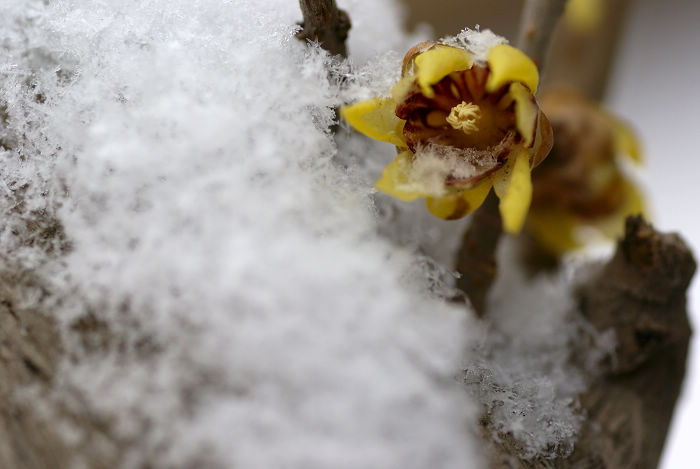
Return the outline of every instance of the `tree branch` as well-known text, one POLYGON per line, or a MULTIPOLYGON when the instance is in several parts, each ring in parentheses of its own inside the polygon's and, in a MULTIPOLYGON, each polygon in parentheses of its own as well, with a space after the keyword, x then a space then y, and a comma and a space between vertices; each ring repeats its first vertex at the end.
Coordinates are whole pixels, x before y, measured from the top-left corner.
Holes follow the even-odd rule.
MULTIPOLYGON (((492 192, 485 203, 478 209, 464 235, 457 256, 455 270, 461 275, 456 284, 469 298, 476 312, 481 315, 485 310, 487 297, 497 273, 495 254, 502 232, 501 221, 496 198, 492 192)), ((519 47, 534 60, 541 72, 543 67, 544 57, 558 19, 562 12, 566 0, 527 0, 520 33, 519 47)))
MULTIPOLYGON (((685 372, 686 358, 691 332, 686 310, 686 292, 697 266, 690 250, 678 235, 659 233, 639 216, 627 218, 625 237, 618 244, 616 255, 579 292, 579 312, 599 333, 613 329, 618 341, 613 357, 606 357, 588 390, 580 396, 581 411, 586 417, 572 454, 554 459, 521 459, 521 447, 509 434, 501 434, 498 439, 492 438, 496 430, 487 415, 482 421, 482 431, 490 446, 492 469, 534 469, 543 468, 576 469, 656 469, 685 372)), ((578 366, 586 368, 585 362, 590 350, 589 340, 582 336, 571 353, 578 366)))
POLYGON ((502 232, 502 224, 498 208, 498 199, 492 191, 483 204, 473 215, 470 226, 466 230, 463 236, 461 245, 457 255, 455 270, 460 273, 455 286, 465 293, 474 309, 480 316, 485 310, 488 293, 494 281, 498 271, 495 254, 502 232))
POLYGON ((300 0, 300 5, 303 15, 302 30, 297 34, 297 38, 304 40, 312 40, 320 43, 322 47, 332 55, 336 55, 347 56, 347 51, 345 43, 351 24, 349 16, 345 11, 338 9, 335 0, 300 0))
POLYGON ((618 38, 623 30, 626 14, 633 0, 605 0, 600 20, 592 29, 584 31, 576 30, 566 20, 558 30, 549 55, 547 73, 540 88, 544 90, 563 86, 573 88, 588 98, 597 101, 604 98, 611 69, 618 50, 618 38))
POLYGON ((518 41, 518 47, 530 57, 537 65, 540 70, 543 70, 546 57, 554 30, 557 23, 563 12, 566 0, 528 0, 525 5, 522 16, 518 41))

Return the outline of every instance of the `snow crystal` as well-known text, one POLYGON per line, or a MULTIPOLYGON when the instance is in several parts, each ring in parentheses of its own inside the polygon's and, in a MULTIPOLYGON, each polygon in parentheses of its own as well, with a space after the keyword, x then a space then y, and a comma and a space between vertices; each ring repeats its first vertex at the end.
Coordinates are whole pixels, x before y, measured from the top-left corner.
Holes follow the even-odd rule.
POLYGON ((537 456, 548 458, 568 455, 571 451, 584 418, 578 408, 577 396, 587 389, 587 385, 600 371, 600 363, 615 350, 610 331, 598 332, 577 313, 573 290, 596 271, 591 268, 569 263, 559 272, 529 278, 518 264, 518 245, 509 239, 500 245, 498 258, 500 273, 490 293, 488 308, 489 325, 478 348, 478 355, 475 361, 467 365, 465 375, 466 386, 486 407, 496 441, 507 435, 514 438, 523 448, 521 456, 527 459, 537 456))
POLYGON ((500 44, 508 44, 507 39, 496 34, 489 29, 481 30, 478 26, 475 30, 467 28, 463 30, 458 34, 454 36, 450 36, 440 39, 440 42, 454 47, 458 47, 466 50, 473 54, 475 61, 482 65, 486 63, 489 49, 500 44))
MULTIPOLYGON (((196 467, 294 468, 481 467, 480 443, 474 438, 480 398, 502 430, 511 431, 535 453, 545 451, 547 444, 570 445, 578 422, 572 398, 585 384, 565 363, 566 335, 554 334, 571 302, 561 284, 538 286, 531 303, 517 299, 527 288, 513 289, 512 303, 493 301, 494 331, 478 353, 471 353, 479 327, 470 311, 444 300, 453 296, 451 262, 465 222, 446 222, 429 216, 422 203, 404 204, 375 193, 372 184, 395 149, 342 129, 335 138, 329 132, 337 105, 387 92, 398 76, 401 53, 419 39, 401 33, 401 9, 391 0, 343 2, 353 21, 349 44, 353 60, 342 63, 294 37, 300 15, 296 1, 114 0, 109 2, 17 0, 0 4, 1 53, 0 206, 5 222, 0 233, 0 269, 32 271, 42 287, 17 298, 26 307, 44 306, 60 326, 66 352, 53 383, 53 403, 110 423, 108 431, 129 445, 121 466, 196 467), (458 378, 463 364, 478 362, 510 402, 500 414, 492 409, 493 393, 472 399, 458 378), (523 310, 549 328, 526 330, 508 325, 523 310), (523 429, 544 420, 552 423, 530 440, 523 429), (78 335, 79 324, 93 324, 78 335)), ((460 34, 455 40, 477 52, 496 39, 488 31, 460 34)), ((90 438, 74 429, 67 442, 90 438)), ((90 444, 98 456, 116 450, 90 444)))
MULTIPOLYGON (((39 268, 50 295, 51 312, 60 323, 70 359, 62 362, 52 390, 57 404, 87 411, 107 421, 119 440, 133 442, 122 462, 126 468, 156 461, 163 467, 386 467, 457 467, 479 461, 468 430, 477 413, 455 377, 468 339, 469 317, 430 293, 433 282, 421 281, 424 264, 416 254, 377 236, 369 180, 359 183, 334 160, 336 148, 328 131, 340 93, 328 75, 326 54, 293 38, 300 12, 295 2, 214 1, 67 1, 48 4, 26 0, 0 6, 1 27, 11 32, 2 47, 10 65, 3 67, 3 180, 6 187, 2 210, 9 220, 2 237, 3 267, 39 268), (32 231, 16 229, 33 213, 60 225, 68 244, 48 258, 43 246, 26 242, 32 231), (89 352, 73 327, 88 318, 106 329, 103 352, 89 352)), ((357 3, 349 5, 355 38, 378 36, 371 31, 399 31, 398 20, 388 15, 380 23, 357 3)), ((377 2, 378 11, 397 9, 391 2, 377 2)), ((350 41, 350 50, 363 48, 362 41, 350 41)))

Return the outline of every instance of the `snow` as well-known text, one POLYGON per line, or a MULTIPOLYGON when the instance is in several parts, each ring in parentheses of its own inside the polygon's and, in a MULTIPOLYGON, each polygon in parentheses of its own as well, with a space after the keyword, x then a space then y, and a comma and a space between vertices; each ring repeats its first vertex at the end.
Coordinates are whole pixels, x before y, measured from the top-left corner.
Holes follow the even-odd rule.
POLYGON ((477 24, 476 29, 467 29, 463 30, 455 36, 450 36, 440 39, 440 42, 456 47, 462 48, 472 53, 476 63, 483 65, 487 64, 488 52, 492 47, 502 44, 506 44, 509 42, 503 37, 499 36, 489 29, 481 30, 477 24))
MULTIPOLYGON (((528 297, 528 312, 554 318, 545 326, 524 333, 506 318, 524 303, 492 306, 502 320, 486 340, 477 340, 488 329, 467 309, 451 303, 451 260, 465 222, 451 223, 429 217, 421 203, 403 204, 374 193, 372 183, 395 150, 342 129, 336 140, 328 130, 337 104, 387 91, 396 76, 401 53, 417 40, 400 32, 401 11, 392 0, 377 1, 370 10, 358 0, 345 2, 353 22, 349 46, 353 62, 341 64, 293 37, 300 14, 294 1, 152 0, 60 1, 17 0, 0 4, 0 28, 3 32, 0 107, 5 115, 2 131, 0 269, 33 271, 42 285, 42 293, 27 292, 18 307, 43 307, 59 324, 66 351, 53 385, 51 402, 111 421, 110 432, 129 444, 121 465, 128 468, 158 461, 158 467, 333 468, 482 467, 481 443, 476 430, 480 409, 505 393, 534 410, 521 421, 498 415, 499 422, 523 441, 532 456, 557 445, 570 449, 580 418, 575 411, 575 394, 585 386, 585 377, 560 362, 545 362, 555 349, 566 356, 567 334, 518 362, 515 358, 544 335, 556 336, 572 306, 566 285, 542 281, 528 297), (477 365, 490 369, 500 389, 475 396, 463 382, 464 372, 477 365), (107 340, 99 352, 85 345, 73 326, 87 316, 106 329, 107 340), (555 423, 531 438, 516 431, 544 418, 555 423), (57 229, 60 236, 36 237, 36 225, 57 229)), ((66 430, 70 445, 89 436, 66 430)))

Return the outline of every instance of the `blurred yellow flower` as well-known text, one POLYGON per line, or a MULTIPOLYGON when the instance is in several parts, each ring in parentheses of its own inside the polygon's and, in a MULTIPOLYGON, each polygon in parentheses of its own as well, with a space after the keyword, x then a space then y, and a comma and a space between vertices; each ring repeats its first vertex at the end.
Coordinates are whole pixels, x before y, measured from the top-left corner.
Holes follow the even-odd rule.
POLYGON ((568 0, 566 6, 564 13, 564 18, 567 24, 576 31, 583 34, 591 33, 600 25, 603 20, 606 7, 605 0, 568 0))
POLYGON ((579 235, 583 227, 592 228, 610 239, 623 234, 625 216, 645 212, 643 197, 634 184, 625 177, 616 159, 617 155, 625 155, 635 162, 641 162, 641 154, 638 142, 632 131, 622 122, 573 91, 556 90, 544 94, 540 100, 542 108, 547 114, 554 130, 554 146, 547 160, 533 174, 533 200, 527 223, 527 230, 540 246, 556 256, 583 246, 584 242, 579 235))
POLYGON ((460 219, 480 206, 492 187, 500 200, 499 206, 505 231, 512 233, 520 232, 532 197, 530 170, 544 159, 553 144, 549 121, 539 109, 534 97, 539 78, 537 68, 531 60, 520 51, 500 42, 476 53, 456 44, 430 42, 417 45, 405 55, 401 79, 392 89, 392 96, 376 98, 344 107, 340 113, 355 129, 370 137, 395 144, 399 154, 384 170, 376 185, 377 189, 405 201, 425 197, 427 206, 431 213, 443 219, 460 219))

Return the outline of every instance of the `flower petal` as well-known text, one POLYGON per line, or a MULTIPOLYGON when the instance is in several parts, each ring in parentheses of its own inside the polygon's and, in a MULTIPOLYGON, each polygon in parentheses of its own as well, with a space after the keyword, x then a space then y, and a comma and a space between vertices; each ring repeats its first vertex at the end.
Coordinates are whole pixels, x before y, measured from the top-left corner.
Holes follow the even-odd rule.
POLYGON ((403 151, 397 155, 393 161, 385 167, 379 180, 375 183, 375 187, 380 191, 404 201, 411 201, 427 195, 421 191, 416 189, 409 181, 409 175, 412 163, 413 154, 409 151, 403 151))
POLYGON ((509 233, 516 234, 521 230, 532 199, 532 185, 530 172, 529 153, 522 148, 516 155, 510 155, 507 164, 492 176, 496 195, 500 198, 499 209, 502 218, 504 230, 509 233))
POLYGON ((437 217, 450 220, 462 218, 476 209, 483 203, 491 188, 491 181, 487 179, 479 183, 473 188, 444 196, 440 197, 426 197, 426 205, 431 214, 437 217))
POLYGON ((543 248, 552 254, 560 256, 569 251, 575 250, 583 245, 576 238, 576 229, 579 224, 577 220, 565 212, 559 210, 551 211, 541 211, 539 210, 530 212, 528 219, 527 229, 530 234, 538 243, 543 248))
POLYGON ((487 59, 490 69, 490 73, 486 85, 487 92, 493 92, 510 82, 520 82, 527 86, 532 93, 536 92, 539 80, 539 74, 536 66, 529 57, 521 51, 507 44, 501 44, 490 48, 487 59))
POLYGON ((414 76, 408 76, 403 78, 392 87, 391 93, 393 98, 396 103, 402 102, 407 96, 411 90, 416 80, 414 76))
POLYGON ((569 0, 566 5, 564 16, 565 20, 573 29, 582 34, 587 34, 593 32, 602 22, 607 5, 601 0, 569 0))
POLYGON ((613 239, 620 237, 624 234, 624 221, 627 216, 641 214, 648 218, 650 218, 643 196, 637 187, 623 178, 622 182, 624 191, 624 201, 622 205, 616 212, 609 216, 597 221, 594 226, 607 237, 613 239))
POLYGON ((540 110, 538 113, 538 121, 536 129, 535 138, 532 148, 531 168, 537 167, 549 154, 553 146, 553 133, 550 122, 545 114, 540 110))
POLYGON ((523 138, 525 147, 530 147, 533 141, 537 122, 539 117, 539 109, 534 100, 534 98, 528 89, 520 83, 511 83, 509 91, 515 102, 516 127, 523 138))
POLYGON ((462 49, 444 46, 434 48, 420 54, 415 57, 415 64, 417 68, 417 80, 422 92, 426 97, 431 98, 434 96, 434 92, 430 86, 437 83, 450 73, 469 69, 472 65, 472 57, 470 53, 462 49))
POLYGON ((375 98, 341 108, 341 114, 344 119, 358 131, 374 139, 391 143, 395 145, 403 148, 407 147, 403 134, 404 120, 398 118, 395 114, 396 102, 390 98, 375 98))
POLYGON ((615 142, 615 149, 617 154, 623 154, 629 156, 635 163, 642 163, 642 153, 640 141, 635 133, 629 125, 622 120, 606 112, 606 116, 612 126, 615 142))
POLYGON ((599 233, 609 239, 620 238, 624 233, 625 218, 630 215, 642 214, 649 218, 641 192, 630 181, 622 180, 625 198, 624 202, 620 208, 610 215, 594 220, 579 218, 563 210, 556 209, 533 210, 528 214, 527 230, 542 247, 551 253, 559 256, 584 246, 587 241, 581 236, 580 227, 594 227, 599 233))

